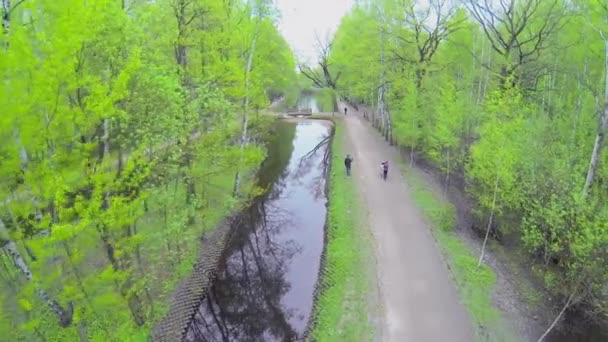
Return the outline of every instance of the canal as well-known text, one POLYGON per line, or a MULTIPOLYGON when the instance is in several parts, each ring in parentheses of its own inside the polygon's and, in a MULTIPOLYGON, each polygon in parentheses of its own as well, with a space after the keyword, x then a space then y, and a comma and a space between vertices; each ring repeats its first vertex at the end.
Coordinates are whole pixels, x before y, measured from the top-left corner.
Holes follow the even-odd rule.
POLYGON ((296 123, 280 122, 276 139, 269 147, 269 157, 262 167, 259 177, 259 185, 269 190, 243 212, 244 216, 228 246, 216 279, 195 316, 186 334, 185 341, 284 341, 303 338, 313 307, 313 296, 319 271, 324 242, 324 229, 326 214, 325 167, 323 160, 327 145, 321 148, 313 155, 307 155, 320 142, 331 133, 330 125, 322 121, 306 121, 296 123))

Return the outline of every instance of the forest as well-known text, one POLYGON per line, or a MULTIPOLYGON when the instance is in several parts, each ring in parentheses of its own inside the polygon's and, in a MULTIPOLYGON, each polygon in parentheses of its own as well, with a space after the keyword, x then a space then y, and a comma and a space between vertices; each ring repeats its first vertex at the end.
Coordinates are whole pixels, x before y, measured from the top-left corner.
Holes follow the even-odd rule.
POLYGON ((168 301, 177 281, 191 271, 202 235, 256 192, 252 179, 264 156, 271 120, 260 114, 271 102, 294 91, 296 65, 291 50, 276 28, 278 14, 271 1, 195 0, 64 0, 2 0, 2 35, 0 39, 0 71, 3 82, 0 92, 0 166, 0 339, 52 341, 107 341, 146 340, 153 324, 167 311, 168 301))
POLYGON ((330 39, 320 43, 318 65, 298 66, 289 45, 277 28, 279 14, 272 0, 0 0, 2 19, 0 42, 0 137, 0 339, 9 336, 11 341, 99 341, 148 340, 153 324, 166 314, 171 296, 181 278, 190 273, 202 238, 224 217, 243 206, 261 190, 255 184, 256 172, 267 154, 274 119, 264 111, 280 98, 294 104, 303 85, 319 93, 324 108, 333 106, 336 93, 361 109, 389 143, 399 145, 411 164, 430 163, 441 172, 446 190, 451 185, 464 189, 474 204, 475 229, 485 248, 489 240, 498 242, 511 254, 523 255, 546 292, 558 300, 555 310, 575 309, 589 320, 608 322, 608 155, 604 147, 608 120, 608 4, 603 0, 426 0, 427 7, 414 0, 358 0, 330 39))
POLYGON ((324 43, 316 70, 306 70, 318 84, 335 89, 352 103, 368 108, 371 121, 390 143, 400 145, 410 162, 429 161, 443 174, 445 188, 451 183, 464 188, 475 204, 476 229, 481 238, 499 240, 511 254, 522 253, 547 292, 558 299, 556 311, 577 308, 590 320, 605 321, 608 317, 608 154, 603 150, 608 119, 608 4, 601 0, 465 0, 461 1, 431 0, 424 7, 415 1, 372 0, 359 2, 342 21, 334 38, 324 43))

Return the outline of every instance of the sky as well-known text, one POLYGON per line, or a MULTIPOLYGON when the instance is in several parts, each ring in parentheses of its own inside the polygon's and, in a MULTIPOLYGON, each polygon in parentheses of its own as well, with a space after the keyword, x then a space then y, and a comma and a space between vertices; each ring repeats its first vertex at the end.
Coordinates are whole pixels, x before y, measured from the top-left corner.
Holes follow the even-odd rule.
POLYGON ((317 52, 316 33, 323 39, 329 35, 334 33, 338 26, 343 16, 349 11, 355 0, 275 0, 281 16, 279 23, 279 29, 292 48, 298 61, 309 63, 314 63, 317 59, 317 52))

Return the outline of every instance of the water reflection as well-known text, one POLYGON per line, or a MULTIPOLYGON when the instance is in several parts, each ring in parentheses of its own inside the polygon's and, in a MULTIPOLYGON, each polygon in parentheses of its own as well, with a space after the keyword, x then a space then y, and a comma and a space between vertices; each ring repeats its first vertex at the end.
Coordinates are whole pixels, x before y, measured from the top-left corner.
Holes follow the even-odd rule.
POLYGON ((313 114, 314 113, 319 113, 320 111, 318 103, 316 97, 312 94, 302 94, 298 100, 297 105, 298 110, 301 111, 311 110, 313 114))
POLYGON ((310 125, 297 125, 292 152, 288 163, 274 181, 271 191, 243 213, 242 219, 228 248, 228 252, 217 278, 195 317, 186 335, 186 341, 288 341, 302 338, 312 309, 314 287, 316 283, 323 243, 323 231, 326 199, 318 194, 315 188, 324 186, 323 167, 313 166, 322 164, 324 148, 310 158, 310 166, 303 168, 299 160, 320 142, 329 131, 326 127, 318 123, 310 125))

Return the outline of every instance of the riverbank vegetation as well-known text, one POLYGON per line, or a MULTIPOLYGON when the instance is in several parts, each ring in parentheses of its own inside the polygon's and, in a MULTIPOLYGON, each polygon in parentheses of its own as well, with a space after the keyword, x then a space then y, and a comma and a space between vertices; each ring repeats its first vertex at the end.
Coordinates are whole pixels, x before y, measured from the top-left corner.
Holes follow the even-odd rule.
MULTIPOLYGON (((477 221, 474 227, 486 244, 488 238, 498 240, 514 253, 525 253, 548 293, 558 298, 560 315, 569 307, 585 313, 586 319, 605 322, 608 318, 608 296, 605 285, 608 281, 608 208, 606 185, 608 174, 608 154, 603 151, 604 137, 608 124, 608 65, 608 9, 603 1, 591 0, 460 1, 431 0, 425 8, 413 1, 376 0, 359 3, 342 21, 328 52, 329 79, 341 75, 334 88, 353 102, 364 103, 373 108, 372 121, 389 141, 408 148, 410 164, 420 157, 430 161, 445 174, 444 185, 454 184, 465 188, 474 202, 477 221)), ((483 252, 477 263, 483 263, 483 252)))
POLYGON ((312 321, 310 337, 316 341, 373 341, 373 331, 368 318, 368 301, 371 289, 369 281, 374 277, 370 267, 372 246, 366 245, 367 239, 361 223, 365 221, 362 215, 360 199, 356 187, 351 184, 352 180, 344 175, 343 162, 345 138, 343 126, 338 122, 336 126, 331 148, 331 168, 329 178, 329 203, 326 230, 325 252, 312 321))
POLYGON ((454 232, 456 225, 456 210, 452 204, 432 190, 431 187, 419 173, 417 169, 402 165, 408 181, 408 187, 416 204, 422 211, 433 229, 433 234, 451 270, 452 275, 461 295, 461 299, 468 311, 473 321, 477 341, 515 341, 514 337, 509 334, 500 313, 495 307, 492 300, 492 294, 496 281, 496 274, 486 265, 477 265, 477 258, 470 249, 454 232))
POLYGON ((0 91, 0 132, 2 136, 0 178, 0 289, 1 335, 12 340, 84 341, 145 340, 153 323, 164 314, 171 293, 179 278, 191 271, 202 233, 212 228, 236 204, 248 198, 252 188, 251 176, 262 160, 271 118, 254 114, 269 105, 270 100, 283 95, 295 79, 295 64, 289 47, 275 27, 275 13, 269 2, 177 1, 53 1, 47 0, 3 1, 0 70, 3 81, 0 91))

